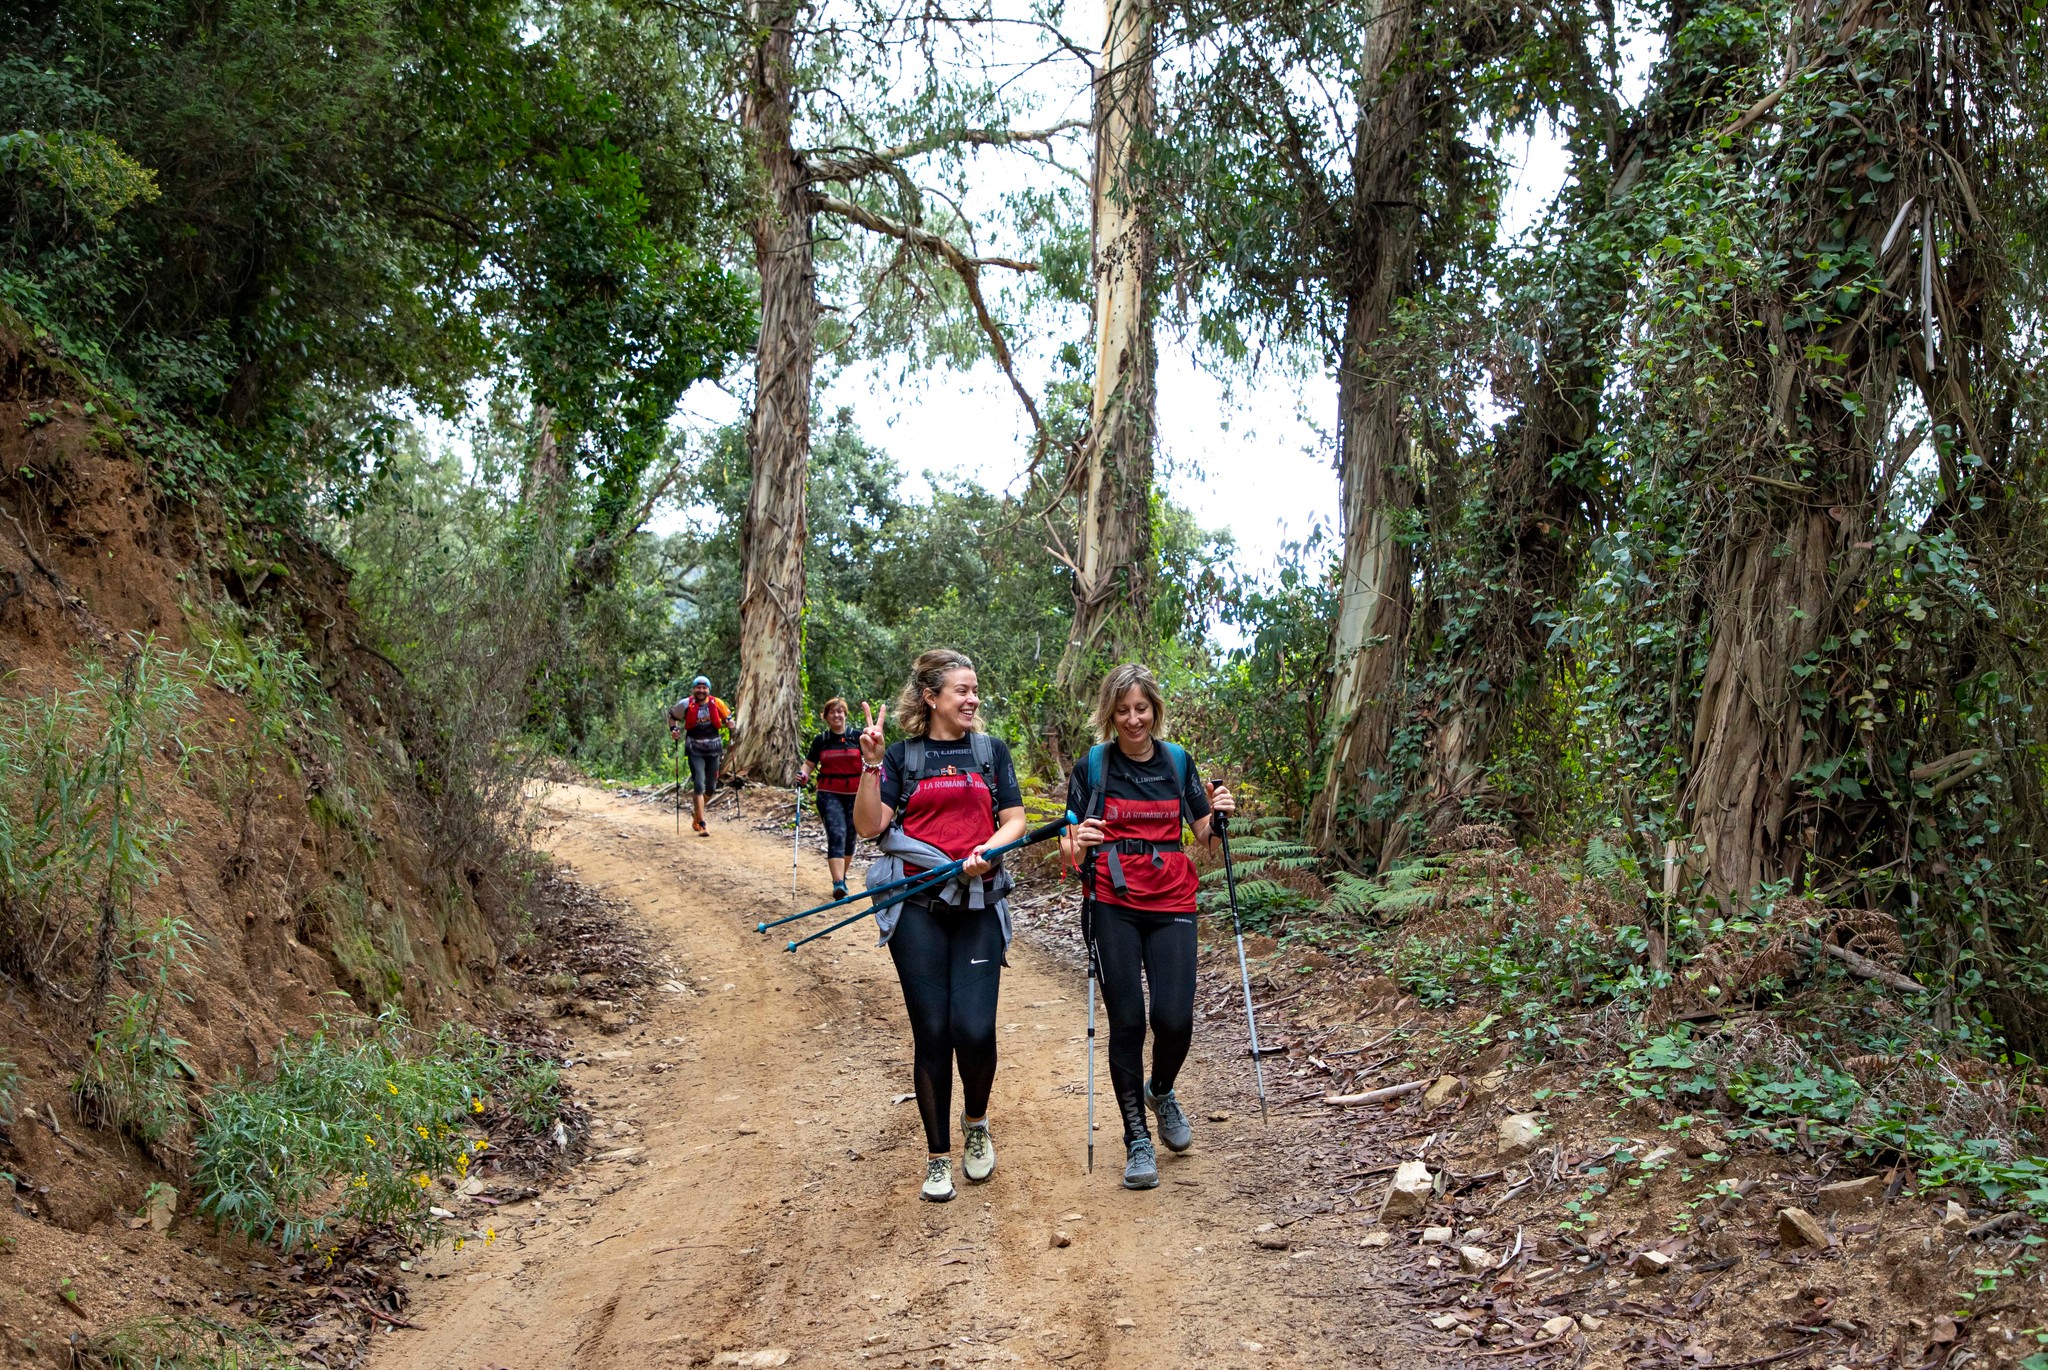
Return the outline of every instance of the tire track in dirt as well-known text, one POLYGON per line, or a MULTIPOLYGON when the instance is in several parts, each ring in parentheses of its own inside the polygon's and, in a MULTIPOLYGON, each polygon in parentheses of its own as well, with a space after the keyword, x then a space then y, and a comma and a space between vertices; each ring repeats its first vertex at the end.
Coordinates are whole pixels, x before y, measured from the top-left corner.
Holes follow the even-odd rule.
MULTIPOLYGON (((1246 1234, 1260 1219, 1226 1172, 1225 1153, 1254 1144, 1256 1104, 1208 1065, 1200 1036, 1183 1089, 1197 1118, 1197 1146, 1184 1158, 1162 1154, 1163 1187, 1145 1194, 1122 1191, 1117 1126, 1101 1057, 1097 1170, 1082 1170, 1085 982, 1018 939, 1004 980, 998 1030, 1002 1057, 991 1114, 1000 1158, 996 1177, 941 1206, 917 1200, 923 1150, 910 1090, 909 1035, 891 966, 865 923, 791 956, 753 924, 790 904, 787 847, 720 823, 708 839, 674 836, 666 811, 586 787, 552 786, 543 795, 554 856, 598 892, 630 903, 692 992, 660 994, 653 1020, 621 1036, 579 1038, 592 1059, 571 1074, 592 1105, 594 1160, 564 1186, 498 1213, 499 1240, 425 1258, 408 1317, 426 1329, 381 1335, 373 1364, 382 1370, 681 1366, 711 1362, 721 1352, 788 1348, 792 1365, 1313 1366, 1371 1363, 1391 1308, 1346 1308, 1302 1306, 1308 1266, 1251 1247, 1246 1234), (1202 1123, 1220 1105, 1239 1121, 1202 1123), (1056 1227, 1072 1233, 1071 1247, 1052 1246, 1056 1227)), ((800 894, 809 902, 827 897, 823 869, 807 861, 800 894)), ((1417 1363, 1387 1345, 1388 1364, 1417 1363)))

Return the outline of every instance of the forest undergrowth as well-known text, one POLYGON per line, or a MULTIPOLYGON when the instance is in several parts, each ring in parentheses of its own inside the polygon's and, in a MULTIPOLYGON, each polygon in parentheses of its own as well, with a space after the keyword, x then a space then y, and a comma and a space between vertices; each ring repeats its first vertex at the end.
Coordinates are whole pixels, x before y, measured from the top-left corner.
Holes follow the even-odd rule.
MULTIPOLYGON (((1605 1364, 1614 1338, 1597 1334, 1605 1317, 1662 1314, 1677 1328, 1713 1306, 1692 1344, 1713 1343, 1712 1364, 1782 1351, 1781 1331, 1889 1348, 1902 1364, 1940 1364, 1963 1341, 1996 1364, 2048 1365, 2048 1308, 2041 1259, 2048 1208, 2048 1090, 2034 1061, 2005 1047, 1989 1015, 1948 1004, 1898 971, 1902 943, 1888 920, 1786 898, 1735 917, 1654 899, 1606 844, 1524 851, 1493 825, 1463 825, 1383 877, 1321 876, 1314 853, 1273 825, 1236 840, 1238 880, 1276 1110, 1297 1118, 1329 1148, 1307 1166, 1378 1178, 1413 1158, 1429 1172, 1427 1198, 1362 1242, 1410 1246, 1443 1311, 1436 1330, 1502 1354, 1560 1337, 1605 1364), (1784 1277, 1809 1294, 1805 1309, 1780 1302, 1784 1277), (1558 1315, 1591 1319, 1562 1333, 1536 1325, 1558 1315), (1788 1227, 1788 1207, 1814 1223, 1810 1237, 1788 1227)), ((1220 867, 1205 873, 1214 976, 1234 979, 1220 867)), ((1628 1364, 1687 1357, 1687 1337, 1633 1339, 1628 1364)), ((1371 1177, 1350 1204, 1374 1215, 1389 1182, 1371 1177)), ((1241 1016, 1226 996, 1208 1011, 1241 1016)))

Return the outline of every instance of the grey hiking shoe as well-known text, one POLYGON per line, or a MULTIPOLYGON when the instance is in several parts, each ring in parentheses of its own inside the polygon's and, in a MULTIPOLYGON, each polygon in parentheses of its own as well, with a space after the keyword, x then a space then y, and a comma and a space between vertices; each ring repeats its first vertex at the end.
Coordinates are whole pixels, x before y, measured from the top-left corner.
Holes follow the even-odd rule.
POLYGON ((1162 1096, 1154 1096, 1149 1080, 1144 1086, 1144 1101, 1157 1117, 1159 1135, 1169 1149, 1177 1153, 1186 1151, 1191 1144, 1192 1134, 1189 1122, 1177 1099, 1175 1091, 1170 1089, 1162 1096))
POLYGON ((970 1124, 963 1119, 962 1125, 964 1137, 963 1171, 968 1182, 979 1184, 989 1179, 995 1167, 995 1151, 986 1119, 970 1124))
POLYGON ((1122 1182, 1126 1189, 1148 1189, 1157 1187, 1160 1181, 1153 1145, 1149 1137, 1137 1137, 1127 1145, 1127 1161, 1122 1182))
POLYGON ((950 1157, 934 1156, 928 1157, 926 1177, 921 1188, 921 1198, 927 1201, 943 1203, 951 1200, 956 1196, 952 1180, 952 1163, 950 1157))

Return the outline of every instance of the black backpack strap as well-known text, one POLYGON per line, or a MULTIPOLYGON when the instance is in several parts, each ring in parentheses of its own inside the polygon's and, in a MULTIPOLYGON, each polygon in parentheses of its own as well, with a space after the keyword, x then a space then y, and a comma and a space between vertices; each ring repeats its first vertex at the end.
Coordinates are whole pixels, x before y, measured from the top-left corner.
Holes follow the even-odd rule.
POLYGON ((892 825, 900 829, 903 823, 909 801, 923 775, 925 755, 925 741, 923 737, 913 736, 904 741, 904 771, 892 825))
POLYGON ((995 760, 993 740, 985 732, 975 731, 968 734, 972 757, 990 797, 992 828, 1000 826, 1000 802, 997 796, 997 785, 995 773, 995 760))

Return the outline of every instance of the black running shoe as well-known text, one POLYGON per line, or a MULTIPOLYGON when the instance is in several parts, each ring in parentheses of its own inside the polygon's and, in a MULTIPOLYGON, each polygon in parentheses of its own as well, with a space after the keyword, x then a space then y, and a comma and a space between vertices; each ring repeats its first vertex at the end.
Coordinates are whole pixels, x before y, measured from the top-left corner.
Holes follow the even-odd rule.
POLYGON ((1144 1086, 1144 1102, 1156 1114, 1160 1138, 1172 1152, 1185 1152, 1191 1144, 1192 1136, 1190 1124, 1173 1090, 1169 1089, 1163 1096, 1154 1096, 1149 1080, 1144 1086))
POLYGON ((1158 1187, 1160 1180, 1153 1146, 1149 1137, 1137 1137, 1127 1145, 1127 1162, 1122 1181, 1123 1186, 1128 1189, 1148 1189, 1158 1187))
POLYGON ((848 893, 848 887, 843 883, 838 883, 833 886, 833 897, 835 900, 845 898, 848 893))

